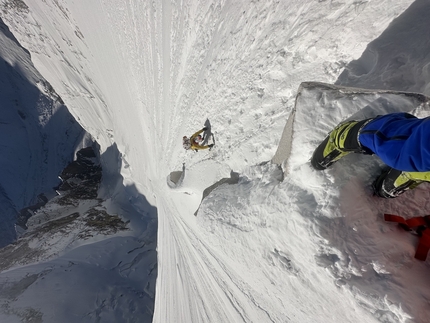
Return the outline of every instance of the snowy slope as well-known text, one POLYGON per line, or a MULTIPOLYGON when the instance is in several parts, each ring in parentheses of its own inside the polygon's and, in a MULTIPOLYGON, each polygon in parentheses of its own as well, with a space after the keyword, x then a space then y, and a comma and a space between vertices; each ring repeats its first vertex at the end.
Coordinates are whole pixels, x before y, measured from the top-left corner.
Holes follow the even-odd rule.
POLYGON ((376 113, 397 109, 427 116, 428 106, 416 97, 375 91, 379 89, 426 92, 429 78, 424 67, 429 45, 412 22, 425 29, 427 1, 206 1, 69 1, 0 1, 0 14, 22 45, 30 51, 35 66, 61 96, 75 118, 99 143, 104 176, 100 196, 107 200, 107 208, 130 220, 130 231, 121 236, 62 249, 60 258, 3 271, 2 278, 22 288, 3 315, 12 321, 28 309, 37 309, 38 320, 76 322, 73 312, 83 322, 139 322, 151 319, 141 307, 152 308, 150 296, 139 304, 151 266, 138 251, 155 230, 154 213, 158 213, 158 273, 153 322, 426 322, 428 315, 427 264, 413 260, 415 237, 381 221, 381 214, 387 210, 406 216, 426 210, 428 195, 425 185, 396 201, 379 201, 371 197, 369 185, 382 166, 375 158, 354 156, 325 172, 313 172, 308 163, 312 150, 330 129, 340 121, 362 111, 376 113), (295 103, 297 110, 288 176, 280 183, 281 170, 269 162, 277 149, 285 122, 295 103), (217 139, 217 149, 195 153, 183 151, 180 138, 200 129, 208 118, 217 139), (295 99, 301 82, 310 80, 349 85, 382 73, 393 78, 392 83, 370 82, 371 92, 350 91, 317 85, 302 88, 296 104, 295 99), (421 55, 405 51, 403 44, 394 42, 398 29, 410 31, 403 39, 414 39, 421 55), (204 190, 223 178, 229 178, 232 171, 239 173, 239 184, 220 185, 201 202, 204 190), (420 85, 412 88, 395 63, 400 56, 411 62, 409 72, 420 85), (165 182, 170 172, 184 170, 184 178, 176 187, 165 182), (365 49, 371 41, 378 52, 382 65, 368 59, 365 49), (59 297, 33 300, 38 291, 60 290, 59 297), (69 311, 65 305, 85 291, 85 297, 69 311), (376 42, 381 33, 384 38, 392 47, 376 42), (361 64, 369 69, 360 74, 354 67, 361 64), (57 285, 69 280, 80 282, 76 285, 57 285), (80 264, 66 271, 69 261, 80 264))
MULTIPOLYGON (((292 151, 288 175, 282 183, 278 183, 279 171, 274 165, 268 164, 250 167, 241 174, 241 180, 237 186, 221 186, 205 199, 198 214, 198 230, 201 235, 194 244, 198 250, 204 247, 201 253, 209 253, 207 262, 222 266, 229 278, 217 278, 222 289, 243 312, 243 317, 237 321, 267 321, 370 322, 378 319, 385 322, 403 322, 412 317, 414 322, 426 322, 429 312, 425 310, 429 286, 425 281, 428 265, 413 260, 417 238, 382 220, 384 211, 411 217, 416 213, 426 214, 428 192, 425 187, 395 201, 382 201, 371 196, 370 184, 383 167, 374 156, 350 156, 327 172, 317 172, 311 169, 308 160, 314 148, 325 134, 340 121, 352 116, 362 118, 395 111, 410 111, 422 117, 430 114, 428 99, 421 95, 414 96, 385 92, 366 92, 359 89, 339 88, 310 83, 304 85, 298 94, 292 151), (358 304, 374 315, 374 319, 369 318, 360 308, 358 304), (239 294, 233 290, 241 285, 239 294), (235 286, 226 283, 231 280, 235 286)), ((222 321, 214 316, 207 321, 222 321)))

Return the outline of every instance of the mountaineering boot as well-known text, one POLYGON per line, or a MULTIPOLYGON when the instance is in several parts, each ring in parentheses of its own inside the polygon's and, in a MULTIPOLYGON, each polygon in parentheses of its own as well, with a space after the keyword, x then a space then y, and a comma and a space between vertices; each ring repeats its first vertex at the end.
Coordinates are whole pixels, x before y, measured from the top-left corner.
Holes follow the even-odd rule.
POLYGON ((430 182, 430 172, 406 172, 397 170, 392 168, 388 168, 382 172, 380 176, 376 179, 372 186, 373 186, 374 194, 380 197, 385 198, 394 198, 398 196, 406 191, 414 188, 424 182, 430 182))
POLYGON ((369 154, 370 152, 363 148, 358 141, 359 132, 364 125, 368 123, 371 119, 367 119, 360 121, 348 121, 340 124, 332 131, 329 134, 319 146, 315 150, 311 159, 311 165, 317 170, 324 170, 338 160, 352 152, 369 154))

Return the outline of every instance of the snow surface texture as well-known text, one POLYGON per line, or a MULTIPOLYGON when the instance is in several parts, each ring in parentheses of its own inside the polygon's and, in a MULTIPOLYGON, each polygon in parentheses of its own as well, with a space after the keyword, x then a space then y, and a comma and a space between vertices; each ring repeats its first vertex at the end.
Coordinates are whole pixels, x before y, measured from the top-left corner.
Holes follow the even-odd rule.
POLYGON ((428 262, 413 260, 416 237, 382 221, 382 212, 399 213, 405 217, 426 214, 428 207, 428 184, 389 202, 372 197, 369 186, 383 165, 371 156, 349 156, 325 172, 312 171, 308 161, 314 148, 337 123, 349 117, 392 111, 409 111, 421 117, 428 116, 427 97, 381 92, 376 89, 421 92, 430 96, 426 57, 430 51, 428 39, 428 1, 383 0, 379 1, 183 1, 49 0, 43 1, 0 0, 0 15, 22 45, 30 51, 34 64, 68 106, 75 118, 100 144, 104 179, 99 196, 106 199, 106 208, 130 220, 130 231, 110 239, 88 241, 55 251, 60 257, 2 272, 4 306, 1 319, 18 322, 27 314, 45 322, 202 322, 428 322, 429 312, 428 262), (300 84, 306 80, 370 88, 369 92, 307 83, 302 87, 297 100, 291 153, 284 182, 278 166, 269 162, 276 152, 286 120, 293 109, 300 84), (144 287, 151 267, 137 250, 158 227, 158 275, 154 305, 144 287), (187 152, 182 149, 181 139, 201 128, 208 118, 217 137, 217 147, 211 151, 187 152), (239 174, 239 183, 219 185, 201 202, 204 190, 224 178, 229 178, 232 171, 239 174), (169 173, 184 171, 175 185, 169 180, 169 173), (155 307, 152 318, 141 308, 155 307), (119 264, 126 264, 127 271, 120 270, 119 264))

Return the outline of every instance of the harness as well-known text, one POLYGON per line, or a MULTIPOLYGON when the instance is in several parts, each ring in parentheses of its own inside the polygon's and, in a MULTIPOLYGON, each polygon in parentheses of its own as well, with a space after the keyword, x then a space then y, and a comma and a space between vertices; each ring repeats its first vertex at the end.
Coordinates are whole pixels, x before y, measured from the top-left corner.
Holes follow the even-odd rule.
POLYGON ((384 214, 385 221, 398 223, 400 227, 407 231, 413 231, 414 227, 416 233, 420 238, 418 244, 415 255, 415 258, 422 261, 426 260, 428 252, 430 248, 430 215, 418 217, 414 217, 406 220, 402 217, 397 215, 388 214, 384 214))

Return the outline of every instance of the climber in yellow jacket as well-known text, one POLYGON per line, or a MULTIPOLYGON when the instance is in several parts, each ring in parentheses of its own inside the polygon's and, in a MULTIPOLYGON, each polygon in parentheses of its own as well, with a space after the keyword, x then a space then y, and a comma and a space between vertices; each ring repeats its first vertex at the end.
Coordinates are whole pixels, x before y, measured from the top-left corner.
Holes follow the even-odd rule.
POLYGON ((203 144, 204 138, 200 134, 208 129, 205 127, 195 133, 189 138, 186 136, 183 137, 183 145, 184 149, 188 150, 191 149, 195 151, 211 148, 215 145, 213 144, 205 145, 201 145, 202 142, 203 144))

